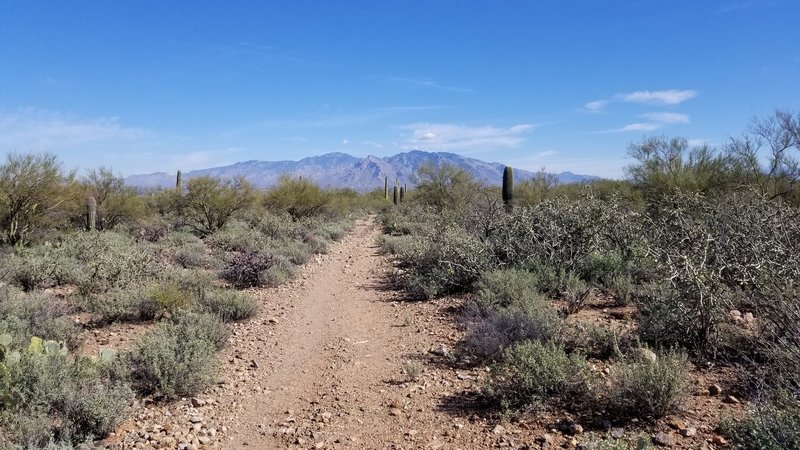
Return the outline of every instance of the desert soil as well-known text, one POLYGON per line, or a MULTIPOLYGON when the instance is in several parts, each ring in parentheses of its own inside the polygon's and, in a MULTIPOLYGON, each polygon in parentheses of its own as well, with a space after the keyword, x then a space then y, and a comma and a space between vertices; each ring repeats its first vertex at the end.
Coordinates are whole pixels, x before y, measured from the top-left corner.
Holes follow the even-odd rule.
MULTIPOLYGON (((404 302, 401 293, 388 287, 393 261, 379 254, 376 242, 381 230, 373 218, 358 221, 353 231, 323 255, 306 264, 295 280, 278 288, 252 290, 263 306, 257 318, 234 326, 230 342, 221 355, 219 383, 196 397, 167 404, 137 403, 130 419, 101 444, 109 448, 400 449, 447 449, 572 447, 592 439, 590 435, 572 436, 556 430, 556 424, 567 416, 545 415, 500 422, 475 413, 474 395, 487 373, 486 367, 458 368, 452 362, 452 350, 464 333, 452 316, 463 299, 452 298, 423 302, 404 302)), ((690 448, 708 447, 714 428, 702 424, 718 419, 722 403, 699 394, 695 397, 702 418, 688 411, 683 419, 700 430, 695 438, 683 438, 665 422, 662 429, 675 438, 675 445, 690 448)), ((636 430, 624 430, 629 437, 636 430)))

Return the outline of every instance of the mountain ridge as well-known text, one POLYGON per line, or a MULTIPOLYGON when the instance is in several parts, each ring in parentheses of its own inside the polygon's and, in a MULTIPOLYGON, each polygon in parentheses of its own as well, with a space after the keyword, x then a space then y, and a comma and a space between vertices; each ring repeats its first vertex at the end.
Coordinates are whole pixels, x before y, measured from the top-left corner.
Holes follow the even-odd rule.
MULTIPOLYGON (((276 184, 281 175, 301 176, 327 188, 350 188, 361 192, 383 188, 384 178, 397 179, 411 187, 416 185, 415 174, 419 168, 426 164, 438 166, 447 163, 472 173, 476 179, 491 185, 499 185, 502 180, 502 172, 505 166, 498 162, 488 162, 447 152, 428 152, 417 149, 383 157, 371 155, 361 158, 340 151, 307 157, 296 161, 289 160, 273 161, 251 160, 238 162, 225 166, 194 170, 182 174, 184 180, 200 176, 210 176, 223 179, 242 176, 256 188, 267 188, 276 184)), ((162 172, 137 174, 126 177, 125 182, 132 186, 145 189, 170 187, 175 185, 175 175, 162 172)), ((600 178, 595 176, 581 175, 566 171, 555 174, 557 181, 562 184, 591 181, 600 178)), ((515 168, 515 180, 522 181, 535 177, 536 173, 515 168)))

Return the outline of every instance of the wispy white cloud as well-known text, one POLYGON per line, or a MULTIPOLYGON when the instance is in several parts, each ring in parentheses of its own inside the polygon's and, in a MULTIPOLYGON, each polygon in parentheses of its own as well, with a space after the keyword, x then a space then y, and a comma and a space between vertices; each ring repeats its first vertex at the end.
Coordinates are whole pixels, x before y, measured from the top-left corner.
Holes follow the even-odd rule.
POLYGON ((690 123, 689 114, 672 113, 666 112, 656 112, 654 113, 647 113, 640 116, 647 119, 651 121, 665 123, 690 123))
POLYGON ((652 91, 639 91, 628 93, 617 94, 613 97, 623 102, 634 103, 660 104, 665 105, 675 105, 698 96, 698 92, 694 90, 684 90, 668 89, 670 90, 652 91))
POLYGON ((609 132, 620 132, 643 131, 653 131, 663 127, 664 123, 646 122, 644 123, 633 123, 617 129, 609 130, 609 132))
POLYGON ((525 140, 524 135, 533 130, 537 126, 533 124, 521 124, 505 128, 492 126, 472 126, 449 124, 416 123, 401 127, 402 129, 409 130, 410 134, 400 146, 406 149, 451 150, 469 151, 490 150, 517 146, 525 140))
POLYGON ((50 151, 63 148, 69 148, 88 144, 105 143, 127 143, 153 139, 157 137, 157 133, 145 129, 123 125, 118 117, 103 117, 87 118, 34 108, 25 108, 11 112, 0 112, 0 147, 25 151, 50 151))
POLYGON ((689 89, 690 90, 667 89, 669 90, 646 91, 638 91, 626 93, 618 93, 607 99, 591 101, 584 105, 584 109, 589 112, 601 112, 610 104, 616 102, 663 105, 678 105, 699 95, 698 91, 689 89))
POLYGON ((599 100, 586 103, 584 106, 585 109, 591 112, 602 112, 609 102, 610 101, 604 100, 599 100))
POLYGON ((347 145, 351 142, 347 139, 343 139, 340 144, 347 145))
POLYGON ((432 88, 454 92, 469 93, 474 92, 471 88, 448 85, 432 79, 424 78, 394 77, 390 77, 384 80, 387 83, 397 83, 410 85, 420 87, 432 88))

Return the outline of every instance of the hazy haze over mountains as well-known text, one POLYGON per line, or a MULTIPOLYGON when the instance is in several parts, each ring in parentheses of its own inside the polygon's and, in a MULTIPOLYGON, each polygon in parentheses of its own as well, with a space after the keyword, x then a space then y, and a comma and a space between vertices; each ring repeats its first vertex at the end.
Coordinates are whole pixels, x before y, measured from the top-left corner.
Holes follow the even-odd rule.
MULTIPOLYGON (((205 175, 221 178, 243 177, 256 187, 265 188, 274 185, 282 174, 286 174, 295 177, 301 176, 325 187, 341 188, 345 187, 354 189, 362 192, 383 187, 384 177, 389 177, 391 185, 397 177, 398 181, 413 187, 416 183, 415 174, 420 167, 426 164, 440 165, 446 163, 462 168, 473 174, 477 179, 492 185, 501 184, 504 165, 496 162, 487 162, 451 153, 441 152, 434 153, 415 150, 385 157, 368 156, 364 158, 355 157, 345 153, 331 153, 305 158, 298 161, 245 161, 226 166, 191 171, 183 174, 184 180, 205 175)), ((159 172, 150 174, 132 175, 126 178, 126 184, 142 188, 170 187, 175 185, 175 174, 159 172)), ((570 183, 592 180, 598 177, 574 174, 568 171, 556 174, 559 183, 570 183)), ((519 181, 534 177, 535 173, 517 169, 514 178, 519 181)))

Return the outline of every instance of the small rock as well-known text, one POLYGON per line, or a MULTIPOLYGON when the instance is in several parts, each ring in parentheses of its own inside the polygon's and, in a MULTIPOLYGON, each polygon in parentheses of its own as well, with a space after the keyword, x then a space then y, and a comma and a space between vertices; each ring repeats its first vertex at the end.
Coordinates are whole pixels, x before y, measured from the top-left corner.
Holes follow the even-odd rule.
POLYGON ((675 418, 672 418, 668 423, 668 425, 672 428, 676 430, 680 430, 686 428, 687 426, 683 420, 675 418))
POLYGON ((708 390, 709 394, 713 396, 720 395, 723 391, 722 387, 718 384, 714 384, 710 386, 709 386, 708 390))
POLYGON ((430 354, 431 353, 438 356, 442 356, 444 357, 449 355, 450 350, 448 346, 442 343, 438 343, 430 350, 430 354))
POLYGON ((199 415, 194 415, 189 418, 189 419, 192 424, 199 423, 203 422, 203 416, 199 415))
POLYGON ((398 408, 391 408, 389 414, 391 416, 400 416, 402 413, 402 411, 398 408))
POLYGON ((611 436, 616 439, 620 439, 624 437, 626 431, 622 428, 613 428, 611 431, 611 436))
POLYGON ((568 423, 562 428, 565 433, 571 435, 575 435, 582 434, 583 432, 583 428, 580 424, 572 423, 568 423))
POLYGON ((693 427, 689 427, 680 430, 680 434, 685 437, 692 437, 696 435, 697 433, 697 429, 693 427))
POLYGON ((258 369, 260 367, 257 361, 253 360, 251 360, 250 363, 250 367, 254 369, 258 369))
POLYGON ((499 424, 495 426, 492 431, 493 434, 501 434, 505 432, 505 429, 499 424))
POLYGON ((202 436, 197 438, 198 442, 203 445, 208 445, 211 441, 210 437, 202 436))
POLYGON ((192 405, 195 407, 201 407, 206 405, 206 401, 196 397, 193 397, 191 400, 192 405))
POLYGON ((727 445, 727 440, 721 436, 714 436, 711 440, 712 443, 719 446, 723 446, 727 445))
POLYGON ((642 347, 637 350, 637 356, 640 361, 644 362, 655 363, 657 359, 657 355, 651 350, 642 347))
POLYGON ((652 436, 652 440, 656 445, 665 446, 670 446, 674 445, 675 440, 673 434, 664 432, 660 432, 652 436))
POLYGON ((733 404, 737 404, 741 402, 733 395, 727 395, 723 401, 725 403, 733 404))

